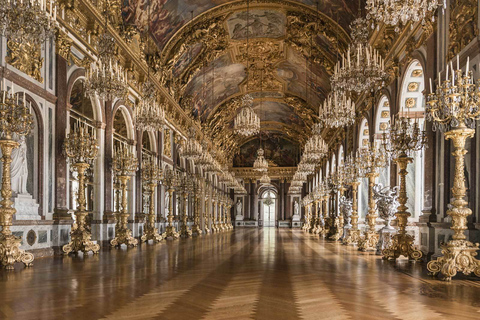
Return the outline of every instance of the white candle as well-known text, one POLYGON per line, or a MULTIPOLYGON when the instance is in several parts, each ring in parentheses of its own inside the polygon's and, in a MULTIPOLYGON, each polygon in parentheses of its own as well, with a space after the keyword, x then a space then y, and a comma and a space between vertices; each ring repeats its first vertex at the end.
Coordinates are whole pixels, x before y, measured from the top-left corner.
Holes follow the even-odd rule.
POLYGON ((430 90, 431 93, 433 93, 432 80, 433 79, 429 78, 430 90))
POLYGON ((467 57, 466 71, 466 75, 468 76, 469 68, 469 57, 467 57))
POLYGON ((446 82, 448 80, 449 76, 449 66, 447 62, 446 76, 446 82))
POLYGON ((457 70, 460 70, 459 65, 460 67, 459 62, 459 56, 457 53, 457 70))
POLYGON ((452 87, 454 84, 455 72, 453 68, 453 64, 451 60, 450 63, 450 65, 452 73, 452 87))

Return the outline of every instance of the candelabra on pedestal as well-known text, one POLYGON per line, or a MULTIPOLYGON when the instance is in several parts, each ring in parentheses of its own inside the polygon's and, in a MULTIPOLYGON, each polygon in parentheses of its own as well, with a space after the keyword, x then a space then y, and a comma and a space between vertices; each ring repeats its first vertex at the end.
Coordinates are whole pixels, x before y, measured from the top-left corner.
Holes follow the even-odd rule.
POLYGON ((450 64, 452 74, 451 81, 448 76, 448 65, 446 80, 440 85, 440 77, 436 92, 433 92, 431 81, 427 104, 427 119, 434 122, 434 128, 445 131, 445 139, 452 140, 454 149, 452 154, 455 158, 455 172, 452 193, 454 199, 446 214, 452 217, 452 229, 454 233, 451 240, 441 248, 443 256, 429 262, 427 266, 428 271, 435 275, 441 272, 445 280, 449 280, 459 272, 469 275, 473 272, 476 276, 480 276, 480 261, 475 258, 479 249, 479 244, 468 241, 464 232, 467 228, 467 217, 471 215, 471 209, 467 208, 468 202, 464 199, 466 194, 464 167, 464 157, 467 152, 465 148, 466 140, 473 137, 475 132, 475 121, 480 119, 479 97, 480 93, 480 81, 474 84, 473 73, 469 68, 469 59, 467 63, 465 74, 459 69, 457 56, 457 70, 453 70, 452 64, 450 64))
POLYGON ((221 209, 222 213, 221 220, 221 229, 222 231, 226 231, 228 230, 226 221, 227 217, 226 210, 226 197, 223 195, 222 194, 220 205, 221 203, 221 209))
POLYGON ((184 175, 181 180, 181 185, 180 187, 182 191, 183 197, 183 206, 182 225, 180 229, 180 236, 183 237, 188 238, 192 236, 192 232, 188 227, 188 198, 189 194, 191 194, 193 190, 193 181, 186 175, 184 175))
POLYGON ((343 240, 343 244, 348 245, 356 245, 360 242, 361 238, 361 234, 358 225, 358 203, 357 198, 358 188, 361 184, 359 180, 360 176, 360 166, 358 157, 355 158, 349 155, 345 163, 347 178, 347 182, 352 188, 352 210, 351 221, 352 227, 348 229, 346 234, 343 240))
POLYGON ((373 192, 373 188, 375 184, 375 180, 379 176, 378 169, 386 165, 386 160, 385 156, 373 142, 366 148, 360 149, 360 162, 361 170, 366 178, 368 178, 369 183, 368 194, 368 213, 366 217, 368 227, 364 234, 364 235, 359 244, 359 250, 364 251, 375 250, 380 236, 376 230, 376 220, 378 216, 375 207, 375 201, 373 192))
POLYGON ((328 219, 328 203, 330 196, 330 192, 327 180, 324 180, 321 186, 320 196, 319 217, 319 228, 320 232, 319 233, 322 237, 326 237, 330 231, 330 227, 328 219))
POLYGON ((204 208, 205 206, 204 215, 204 230, 205 234, 209 234, 211 231, 209 227, 210 211, 208 201, 209 200, 207 191, 205 191, 205 195, 204 208))
POLYGON ((127 195, 127 184, 131 177, 136 171, 138 168, 138 162, 133 150, 133 146, 126 146, 122 144, 115 151, 112 166, 115 174, 120 185, 121 195, 121 201, 120 206, 121 208, 116 215, 116 219, 117 221, 115 229, 115 237, 110 242, 111 246, 120 246, 124 244, 128 246, 137 246, 138 240, 132 237, 132 232, 128 227, 128 219, 129 215, 127 207, 128 206, 127 195))
POLYGON ((169 202, 168 204, 169 210, 167 218, 167 224, 165 232, 162 236, 165 239, 178 239, 179 235, 176 231, 175 227, 173 223, 174 217, 173 203, 174 199, 173 194, 179 183, 178 174, 170 168, 167 168, 164 175, 164 182, 167 187, 167 191, 169 196, 169 202))
POLYGON ((227 203, 227 220, 228 230, 233 230, 233 226, 231 220, 231 211, 230 211, 233 205, 234 204, 232 199, 228 198, 227 203))
POLYGON ((313 209, 309 232, 313 234, 319 234, 321 230, 320 225, 320 219, 318 205, 321 200, 321 196, 320 189, 316 188, 313 193, 313 205, 314 209, 313 209))
POLYGON ((193 184, 194 207, 194 223, 191 230, 193 236, 200 236, 202 233, 201 225, 200 220, 200 212, 199 208, 200 204, 201 182, 197 176, 193 184))
POLYGON ((29 109, 26 104, 25 95, 23 101, 19 103, 18 96, 10 95, 4 87, 0 92, 0 148, 2 155, 3 169, 1 191, 2 199, 0 202, 0 225, 3 229, 0 233, 0 264, 8 270, 13 270, 15 262, 21 262, 27 267, 33 266, 34 255, 19 248, 21 244, 21 239, 15 236, 10 229, 16 211, 13 207, 11 183, 11 164, 12 160, 11 155, 13 150, 21 145, 13 139, 13 135, 20 136, 25 136, 29 134, 33 128, 33 117, 29 109))
POLYGON ((155 194, 155 189, 158 184, 163 178, 163 174, 162 169, 158 166, 154 157, 152 157, 147 161, 143 161, 142 172, 142 179, 147 189, 148 194, 149 198, 149 210, 147 216, 147 220, 144 227, 143 234, 141 237, 141 242, 148 242, 149 240, 153 240, 153 243, 161 242, 162 236, 158 232, 158 230, 155 226, 156 221, 155 206, 155 202, 154 198, 155 194))
POLYGON ((86 209, 85 186, 85 174, 91 163, 97 158, 99 146, 96 140, 95 131, 91 134, 89 133, 86 125, 81 124, 75 127, 73 132, 67 135, 64 145, 64 152, 70 160, 73 169, 77 171, 78 177, 77 208, 74 213, 76 218, 71 230, 71 240, 68 244, 64 245, 62 249, 66 255, 72 252, 77 253, 81 251, 85 254, 91 251, 95 254, 99 252, 100 246, 91 241, 91 234, 87 228, 86 223, 86 217, 89 213, 86 209))
MULTIPOLYGON (((333 233, 331 229, 332 234, 329 239, 336 241, 340 240, 343 236, 344 218, 340 210, 339 211, 337 207, 337 212, 334 218, 333 229, 333 233)), ((339 191, 338 192, 339 199, 342 198, 346 189, 344 185, 345 181, 345 173, 342 167, 338 167, 335 176, 334 174, 334 179, 333 184, 335 185, 335 189, 339 191)), ((335 195, 337 195, 337 191, 335 191, 335 195)))
POLYGON ((302 230, 305 232, 307 232, 309 230, 310 226, 310 218, 311 220, 310 214, 310 210, 311 204, 310 195, 312 194, 309 194, 302 199, 302 204, 304 208, 305 211, 304 222, 302 226, 302 230))
POLYGON ((389 132, 383 134, 382 142, 382 146, 386 153, 392 157, 399 167, 400 187, 398 200, 399 204, 395 215, 397 219, 398 227, 398 233, 394 235, 389 246, 382 251, 383 258, 388 259, 395 260, 402 255, 410 259, 416 260, 420 260, 422 256, 422 252, 414 245, 415 240, 414 236, 407 234, 406 229, 408 219, 411 215, 408 211, 406 204, 408 199, 406 187, 407 165, 413 161, 411 154, 422 149, 426 143, 426 136, 425 131, 421 131, 417 120, 413 124, 410 119, 403 117, 398 117, 389 132))

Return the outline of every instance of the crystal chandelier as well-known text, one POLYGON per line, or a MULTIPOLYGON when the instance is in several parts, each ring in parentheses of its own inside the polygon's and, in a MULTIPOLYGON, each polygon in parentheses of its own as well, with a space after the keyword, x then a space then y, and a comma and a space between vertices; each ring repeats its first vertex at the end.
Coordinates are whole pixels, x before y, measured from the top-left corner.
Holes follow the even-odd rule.
POLYGON ((434 21, 434 12, 439 6, 443 6, 444 11, 446 8, 446 1, 432 0, 366 0, 366 8, 368 12, 367 19, 373 18, 375 20, 391 26, 396 26, 395 31, 400 32, 400 26, 405 25, 409 22, 415 23, 421 20, 423 25, 426 19, 430 14, 432 17, 432 21, 434 21))
POLYGON ((142 89, 142 99, 136 107, 134 111, 135 125, 137 130, 155 132, 161 130, 165 124, 165 116, 163 108, 157 103, 155 91, 155 87, 153 83, 148 81, 143 84, 142 89))
POLYGON ((241 106, 240 112, 236 116, 234 120, 234 132, 239 135, 247 136, 251 136, 257 134, 260 130, 260 119, 257 115, 252 108, 253 104, 253 98, 250 94, 246 94, 246 95, 242 97, 241 106))
POLYGON ((308 140, 305 145, 304 150, 303 158, 306 163, 313 164, 318 163, 318 161, 324 157, 328 151, 328 147, 324 140, 321 136, 322 127, 321 123, 315 123, 313 127, 313 134, 308 140))
POLYGON ((10 40, 20 43, 28 43, 37 45, 42 43, 55 35, 56 19, 56 6, 54 0, 0 0, 0 28, 1 34, 10 40))
POLYGON ((330 93, 323 103, 323 107, 320 105, 319 116, 320 120, 328 127, 332 128, 336 128, 343 127, 351 125, 355 122, 355 104, 349 95, 334 90, 334 91, 330 93))
POLYGON ((297 167, 297 172, 299 172, 301 174, 309 175, 315 172, 315 164, 305 163, 307 162, 300 161, 300 162, 297 167))
POLYGON ((68 133, 65 140, 64 147, 64 152, 72 164, 79 163, 87 163, 91 166, 98 155, 99 147, 97 140, 96 135, 94 130, 90 133, 87 126, 81 123, 74 126, 73 132, 68 133))
POLYGON ((128 80, 127 73, 118 63, 119 60, 116 55, 115 44, 115 40, 111 35, 107 33, 105 25, 105 30, 103 34, 99 36, 97 45, 98 55, 98 60, 92 64, 86 72, 85 83, 85 90, 86 94, 92 95, 96 94, 105 101, 112 101, 116 98, 126 98, 128 91, 128 80))
POLYGON ((264 156, 264 150, 260 147, 257 152, 257 157, 254 162, 253 167, 254 170, 259 172, 263 173, 267 172, 268 168, 268 163, 264 156))
POLYGON ((343 54, 335 66, 334 73, 331 78, 331 82, 333 90, 343 92, 355 92, 359 93, 378 89, 384 85, 388 76, 384 67, 384 61, 379 52, 368 43, 369 30, 367 20, 363 18, 356 18, 350 26, 353 45, 349 46, 346 54, 343 54))
POLYGON ((202 146, 200 144, 196 139, 195 129, 192 127, 190 127, 187 140, 185 146, 183 153, 183 155, 187 160, 191 160, 195 162, 199 160, 202 156, 203 152, 202 146))

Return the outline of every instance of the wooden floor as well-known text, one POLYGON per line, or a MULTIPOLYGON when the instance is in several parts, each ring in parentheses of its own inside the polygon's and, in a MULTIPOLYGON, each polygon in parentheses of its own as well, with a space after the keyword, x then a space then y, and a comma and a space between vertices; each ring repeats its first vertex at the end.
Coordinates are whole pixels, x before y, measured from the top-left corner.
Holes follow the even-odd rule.
POLYGON ((128 250, 106 249, 96 256, 44 258, 36 260, 33 269, 19 268, 12 272, 0 271, 0 319, 247 319, 480 319, 480 280, 464 277, 448 283, 435 280, 424 273, 424 265, 401 262, 395 264, 383 261, 372 253, 361 253, 350 247, 324 241, 299 231, 266 228, 245 230, 161 243, 128 250))

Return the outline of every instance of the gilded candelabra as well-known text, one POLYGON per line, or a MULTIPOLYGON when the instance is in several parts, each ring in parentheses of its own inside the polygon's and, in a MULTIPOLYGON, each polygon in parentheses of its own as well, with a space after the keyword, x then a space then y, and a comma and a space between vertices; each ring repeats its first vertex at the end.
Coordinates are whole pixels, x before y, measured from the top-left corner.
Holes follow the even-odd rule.
POLYGON ((75 212, 76 220, 72 226, 71 233, 71 240, 68 244, 64 245, 62 249, 66 255, 72 252, 77 253, 81 250, 84 254, 91 251, 95 254, 99 252, 100 246, 91 241, 91 234, 87 228, 86 223, 86 217, 88 213, 86 209, 85 186, 85 174, 91 163, 97 158, 99 147, 96 138, 94 130, 92 135, 89 133, 86 124, 75 125, 74 132, 67 135, 64 146, 64 151, 72 164, 72 167, 78 172, 78 179, 77 208, 75 212))
POLYGON ((450 227, 454 232, 452 239, 442 246, 442 256, 429 262, 427 266, 428 271, 435 275, 441 272, 445 280, 449 280, 459 272, 469 275, 473 272, 476 276, 480 276, 480 261, 475 258, 480 244, 467 241, 464 232, 467 228, 467 217, 473 212, 467 207, 468 203, 465 199, 466 191, 464 169, 464 158, 467 151, 465 147, 466 140, 474 136, 475 131, 474 126, 476 120, 480 119, 479 97, 480 93, 480 81, 474 84, 473 73, 469 68, 469 59, 464 74, 458 66, 458 56, 456 71, 451 64, 451 80, 448 76, 448 65, 446 80, 441 84, 440 79, 435 93, 432 89, 431 80, 427 104, 427 119, 434 122, 434 129, 438 128, 445 132, 445 139, 453 141, 454 150, 452 154, 455 158, 455 172, 452 192, 454 200, 446 214, 452 217, 452 227, 450 227))
MULTIPOLYGON (((343 196, 346 189, 344 184, 345 182, 345 174, 343 166, 339 166, 333 178, 333 183, 335 186, 335 196, 339 196, 339 200, 343 196)), ((337 213, 335 214, 333 226, 333 230, 331 230, 332 236, 331 234, 330 239, 336 241, 340 240, 343 236, 344 217, 337 207, 337 213)), ((335 203, 337 200, 335 198, 335 203)))
POLYGON ((22 262, 27 267, 33 266, 34 255, 19 248, 21 244, 21 239, 13 235, 10 229, 14 215, 17 211, 13 207, 11 183, 11 164, 12 160, 11 156, 13 149, 17 148, 20 144, 12 138, 13 135, 20 136, 25 136, 29 134, 33 128, 33 117, 29 109, 26 104, 24 95, 23 101, 19 102, 18 95, 9 94, 4 87, 0 92, 0 149, 2 153, 3 170, 1 191, 2 199, 0 202, 0 225, 3 229, 0 233, 0 262, 6 269, 13 270, 13 265, 17 262, 22 262))
POLYGON ((348 229, 346 234, 343 240, 343 244, 348 245, 356 245, 360 242, 361 238, 361 233, 358 227, 358 203, 357 198, 358 188, 362 182, 359 181, 360 175, 360 168, 359 159, 355 157, 349 156, 346 161, 345 164, 347 178, 347 182, 352 188, 352 210, 351 221, 352 227, 348 229))
POLYGON ((178 174, 168 167, 165 173, 164 178, 164 182, 167 187, 167 191, 169 195, 169 200, 168 207, 169 205, 169 210, 167 218, 167 224, 165 233, 161 236, 165 239, 179 239, 179 234, 177 233, 173 224, 174 215, 173 208, 173 194, 179 183, 178 174))
POLYGON ((163 178, 163 173, 161 168, 157 165, 155 157, 152 157, 148 159, 143 161, 142 168, 142 179, 148 193, 149 199, 149 210, 147 216, 147 220, 144 227, 143 234, 141 237, 141 242, 147 242, 152 239, 154 244, 162 240, 162 236, 158 232, 158 230, 155 226, 156 221, 155 206, 155 189, 158 184, 163 178))
POLYGON ((128 246, 137 246, 138 240, 132 237, 132 232, 128 227, 128 219, 129 215, 127 207, 128 206, 127 195, 127 184, 131 177, 136 171, 138 167, 138 162, 133 150, 133 146, 126 146, 122 143, 115 151, 112 166, 115 174, 120 185, 121 195, 121 201, 120 205, 121 209, 116 214, 116 219, 117 221, 115 229, 115 237, 110 242, 111 246, 120 246, 124 244, 128 246))
POLYGON ((200 219, 200 203, 201 183, 199 177, 196 177, 196 178, 193 184, 193 190, 194 202, 194 223, 191 230, 193 236, 200 236, 202 233, 202 231, 200 219))
POLYGON ((228 198, 227 199, 227 220, 228 230, 233 230, 233 226, 231 220, 231 209, 233 205, 234 204, 232 199, 228 198))
POLYGON ((185 175, 181 178, 181 184, 180 189, 181 187, 183 198, 183 206, 182 225, 180 229, 180 236, 183 237, 188 238, 192 236, 192 232, 188 227, 188 201, 189 193, 190 195, 193 191, 193 182, 189 176, 185 175))
POLYGON ((330 192, 328 182, 327 180, 324 180, 321 188, 322 190, 320 194, 319 219, 319 233, 322 237, 326 237, 330 231, 330 228, 328 212, 328 202, 330 198, 330 192))
POLYGON ((204 230, 205 234, 209 234, 211 231, 209 227, 210 210, 209 207, 209 198, 208 193, 209 192, 205 191, 204 210, 204 230))
POLYGON ((311 217, 311 209, 312 201, 311 199, 312 195, 311 193, 309 194, 303 198, 302 203, 305 209, 305 214, 304 223, 302 227, 302 230, 306 232, 310 229, 311 217))
POLYGON ((376 220, 378 216, 376 212, 373 190, 376 178, 379 176, 378 169, 386 165, 386 157, 373 142, 366 148, 360 149, 360 154, 359 154, 361 170, 368 179, 369 184, 368 189, 368 213, 366 217, 368 227, 364 234, 364 235, 359 244, 359 250, 363 251, 376 250, 376 246, 380 236, 376 230, 376 220))
POLYGON ((320 219, 318 207, 319 203, 321 200, 321 190, 318 186, 313 192, 313 202, 312 200, 313 206, 312 215, 310 223, 310 228, 308 231, 313 234, 319 234, 321 230, 320 227, 320 219))
POLYGON ((406 205, 408 199, 406 185, 407 167, 409 163, 413 161, 411 154, 422 149, 426 142, 426 136, 425 131, 421 131, 417 120, 413 124, 408 118, 402 117, 398 117, 389 132, 383 134, 382 145, 387 154, 392 155, 399 168, 400 184, 399 199, 398 197, 399 205, 396 214, 398 226, 398 233, 394 235, 388 247, 382 251, 383 258, 388 259, 395 260, 402 255, 410 259, 416 260, 420 260, 422 256, 422 252, 414 245, 415 240, 414 236, 407 234, 406 229, 408 218, 410 214, 406 205))

